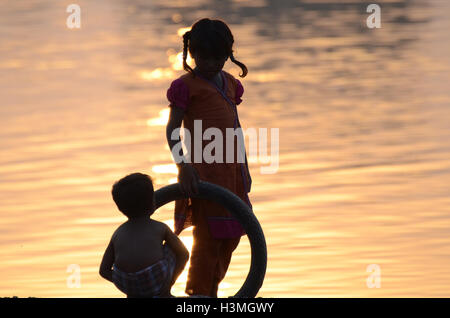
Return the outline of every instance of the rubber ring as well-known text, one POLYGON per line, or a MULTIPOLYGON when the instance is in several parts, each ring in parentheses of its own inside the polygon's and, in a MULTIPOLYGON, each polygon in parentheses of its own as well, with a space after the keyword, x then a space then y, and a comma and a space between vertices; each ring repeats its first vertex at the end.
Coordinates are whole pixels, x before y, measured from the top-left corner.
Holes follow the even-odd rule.
MULTIPOLYGON (((198 185, 198 194, 191 198, 205 199, 213 201, 225 207, 238 221, 244 229, 247 234, 251 248, 251 262, 249 272, 244 283, 237 293, 231 297, 238 298, 254 298, 257 294, 263 283, 267 265, 267 249, 264 234, 259 222, 250 207, 240 198, 235 194, 227 189, 218 185, 204 181, 200 181, 198 185)), ((155 192, 155 209, 175 200, 186 198, 181 192, 179 183, 175 183, 159 189, 155 192)))

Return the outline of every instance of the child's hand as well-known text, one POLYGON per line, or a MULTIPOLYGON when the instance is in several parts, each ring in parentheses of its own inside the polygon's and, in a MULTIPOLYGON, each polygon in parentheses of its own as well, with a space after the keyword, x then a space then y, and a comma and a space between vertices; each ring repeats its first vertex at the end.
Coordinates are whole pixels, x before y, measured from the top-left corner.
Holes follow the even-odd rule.
POLYGON ((180 190, 189 197, 198 194, 198 184, 200 181, 198 174, 194 167, 188 163, 184 163, 179 166, 179 171, 178 178, 180 186, 180 190))

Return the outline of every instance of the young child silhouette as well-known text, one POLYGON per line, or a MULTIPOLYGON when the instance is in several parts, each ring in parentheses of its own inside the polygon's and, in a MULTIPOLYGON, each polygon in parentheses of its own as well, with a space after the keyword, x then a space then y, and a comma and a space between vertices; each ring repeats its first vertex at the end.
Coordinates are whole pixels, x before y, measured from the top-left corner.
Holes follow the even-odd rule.
POLYGON ((194 120, 202 120, 201 136, 209 128, 213 127, 220 130, 223 137, 220 158, 208 164, 194 152, 196 144, 200 143, 201 153, 210 142, 191 138, 191 147, 186 155, 182 154, 186 160, 178 163, 174 152, 172 152, 178 167, 178 178, 181 190, 190 197, 175 201, 175 231, 177 235, 188 226, 194 225, 193 232, 194 243, 192 249, 186 289, 186 294, 217 297, 218 286, 225 276, 234 250, 238 245, 241 236, 246 234, 241 226, 224 207, 212 201, 202 199, 192 198, 193 194, 198 193, 198 183, 205 180, 231 190, 252 208, 248 195, 251 188, 251 180, 244 148, 238 150, 236 136, 234 136, 233 162, 227 162, 226 129, 240 128, 236 105, 240 104, 244 89, 240 81, 222 69, 228 57, 243 70, 241 77, 246 77, 247 67, 233 57, 233 35, 224 21, 205 18, 198 21, 183 36, 183 67, 188 72, 172 82, 167 92, 171 110, 165 134, 171 151, 178 142, 179 135, 175 134, 176 138, 172 140, 172 131, 182 125, 194 137, 194 120), (186 62, 188 49, 197 66, 193 70, 186 62), (237 151, 244 151, 245 161, 237 159, 237 151))
POLYGON ((189 257, 189 253, 177 236, 173 233, 167 225, 149 218, 154 213, 154 192, 151 178, 147 175, 139 173, 133 173, 123 178, 114 184, 112 190, 112 196, 119 210, 128 217, 128 221, 124 223, 115 231, 105 252, 100 267, 100 275, 115 284, 118 289, 125 293, 129 297, 170 297, 170 289, 184 268, 189 257))

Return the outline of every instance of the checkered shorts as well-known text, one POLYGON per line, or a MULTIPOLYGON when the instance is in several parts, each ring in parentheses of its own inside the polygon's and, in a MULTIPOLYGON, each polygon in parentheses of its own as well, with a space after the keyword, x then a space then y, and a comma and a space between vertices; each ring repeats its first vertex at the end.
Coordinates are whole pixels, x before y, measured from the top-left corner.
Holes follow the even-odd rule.
POLYGON ((152 297, 157 296, 161 293, 163 288, 171 282, 176 262, 176 257, 172 250, 168 246, 164 245, 163 248, 164 254, 164 258, 148 267, 137 272, 131 273, 122 272, 114 264, 113 267, 112 278, 114 283, 117 288, 129 296, 134 297, 152 297))

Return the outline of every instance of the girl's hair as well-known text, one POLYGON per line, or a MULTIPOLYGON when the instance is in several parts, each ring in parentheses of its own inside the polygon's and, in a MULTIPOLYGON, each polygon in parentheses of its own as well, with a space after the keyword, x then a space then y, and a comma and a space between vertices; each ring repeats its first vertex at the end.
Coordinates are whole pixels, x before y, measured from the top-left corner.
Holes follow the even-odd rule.
POLYGON ((245 77, 248 72, 247 67, 242 63, 236 60, 233 55, 233 51, 232 47, 234 42, 233 36, 227 24, 221 20, 210 20, 209 18, 205 18, 198 21, 192 26, 191 30, 184 33, 183 38, 183 69, 195 75, 192 68, 186 62, 188 49, 191 55, 197 53, 202 57, 221 57, 223 56, 230 57, 231 61, 236 64, 242 69, 243 73, 240 77, 245 77))

